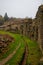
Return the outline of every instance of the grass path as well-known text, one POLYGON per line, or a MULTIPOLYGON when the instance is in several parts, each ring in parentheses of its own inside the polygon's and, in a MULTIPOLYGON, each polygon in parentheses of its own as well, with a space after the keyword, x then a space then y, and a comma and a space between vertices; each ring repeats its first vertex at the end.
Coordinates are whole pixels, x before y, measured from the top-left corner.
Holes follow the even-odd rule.
POLYGON ((27 61, 26 65, 29 65, 27 64, 32 65, 38 65, 39 62, 41 57, 41 53, 38 43, 34 41, 34 42, 25 37, 24 37, 27 43, 28 47, 28 51, 29 51, 27 59, 27 61))
POLYGON ((26 45, 24 57, 23 61, 21 65, 26 65, 27 55, 28 57, 28 50, 26 45))
POLYGON ((3 59, 0 63, 0 65, 3 65, 9 60, 14 56, 12 55, 16 55, 15 54, 19 48, 20 47, 20 43, 19 46, 15 49, 17 50, 12 51, 14 52, 10 54, 7 58, 3 59))
POLYGON ((25 43, 25 49, 22 61, 20 65, 26 65, 26 63, 28 55, 28 46, 26 41, 22 36, 22 38, 25 43))

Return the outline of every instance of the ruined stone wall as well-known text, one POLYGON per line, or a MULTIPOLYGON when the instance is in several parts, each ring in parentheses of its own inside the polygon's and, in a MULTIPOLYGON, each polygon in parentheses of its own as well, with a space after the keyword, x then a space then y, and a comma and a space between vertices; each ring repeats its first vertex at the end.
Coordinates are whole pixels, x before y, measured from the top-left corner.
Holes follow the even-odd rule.
POLYGON ((40 47, 43 53, 43 5, 41 5, 38 10, 38 11, 36 15, 37 22, 38 30, 38 42, 40 45, 40 47))

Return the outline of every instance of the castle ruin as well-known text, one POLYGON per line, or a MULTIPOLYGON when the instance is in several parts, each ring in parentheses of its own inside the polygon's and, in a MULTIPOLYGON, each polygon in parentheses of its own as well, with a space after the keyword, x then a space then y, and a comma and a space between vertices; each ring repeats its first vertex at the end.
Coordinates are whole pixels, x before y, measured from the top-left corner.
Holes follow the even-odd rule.
POLYGON ((34 40, 38 42, 40 46, 42 52, 43 54, 43 5, 42 5, 40 6, 39 6, 36 16, 34 19, 30 18, 25 18, 23 19, 19 18, 11 19, 7 22, 4 23, 4 25, 0 26, 0 30, 3 30, 12 32, 20 34, 27 36, 32 40, 34 40))

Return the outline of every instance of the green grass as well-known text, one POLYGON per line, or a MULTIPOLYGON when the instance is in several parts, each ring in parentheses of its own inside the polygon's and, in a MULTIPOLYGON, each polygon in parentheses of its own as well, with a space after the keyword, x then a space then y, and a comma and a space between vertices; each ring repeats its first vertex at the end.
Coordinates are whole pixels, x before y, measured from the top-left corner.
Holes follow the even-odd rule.
POLYGON ((0 31, 0 34, 7 34, 12 36, 15 40, 15 41, 8 46, 8 50, 9 49, 6 53, 2 54, 2 57, 0 57, 0 61, 1 60, 5 58, 14 51, 19 44, 21 44, 21 40, 20 42, 21 38, 21 36, 17 34, 13 34, 9 32, 4 32, 6 31, 2 32, 4 31, 0 31))
POLYGON ((28 47, 28 51, 29 51, 27 60, 27 64, 26 65, 30 64, 33 65, 38 65, 39 62, 41 57, 41 51, 40 51, 38 43, 37 44, 34 40, 34 42, 25 37, 23 38, 26 40, 28 47))
POLYGON ((4 58, 5 58, 11 53, 15 50, 19 43, 20 44, 21 44, 20 48, 18 49, 16 54, 4 65, 10 64, 8 65, 18 65, 20 62, 22 58, 24 51, 25 46, 25 42, 23 41, 23 37, 24 38, 27 43, 28 47, 28 55, 26 63, 26 65, 32 64, 30 65, 38 65, 38 64, 40 60, 41 55, 41 51, 40 51, 38 43, 34 41, 34 42, 29 39, 26 37, 24 37, 22 35, 10 33, 11 32, 0 31, 0 34, 8 34, 12 36, 13 38, 14 36, 15 42, 8 46, 9 50, 7 53, 3 54, 2 60, 4 58))
POLYGON ((18 52, 5 64, 14 65, 18 65, 18 62, 19 64, 21 60, 24 52, 25 46, 25 44, 22 38, 21 39, 21 35, 15 34, 9 33, 11 32, 7 32, 3 31, 5 32, 1 31, 0 30, 0 34, 8 34, 12 36, 13 38, 14 36, 15 42, 8 46, 10 47, 7 48, 10 48, 8 52, 7 52, 3 55, 2 59, 5 58, 15 50, 19 43, 20 44, 21 44, 20 48, 16 51, 18 52))
POLYGON ((16 53, 5 65, 9 64, 10 65, 19 65, 20 62, 22 58, 24 51, 25 47, 24 42, 25 41, 21 40, 21 45, 17 52, 16 53))

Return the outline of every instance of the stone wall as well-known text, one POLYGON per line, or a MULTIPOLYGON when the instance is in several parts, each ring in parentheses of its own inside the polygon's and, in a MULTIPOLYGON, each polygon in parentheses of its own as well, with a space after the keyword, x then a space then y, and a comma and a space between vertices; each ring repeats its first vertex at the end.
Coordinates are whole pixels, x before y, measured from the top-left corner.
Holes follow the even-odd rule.
MULTIPOLYGON (((38 42, 40 43, 40 48, 41 48, 41 50, 43 50, 43 5, 40 6, 36 15, 37 15, 36 17, 38 22, 38 42)), ((42 51, 43 52, 43 51, 42 51)))

